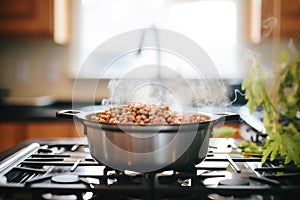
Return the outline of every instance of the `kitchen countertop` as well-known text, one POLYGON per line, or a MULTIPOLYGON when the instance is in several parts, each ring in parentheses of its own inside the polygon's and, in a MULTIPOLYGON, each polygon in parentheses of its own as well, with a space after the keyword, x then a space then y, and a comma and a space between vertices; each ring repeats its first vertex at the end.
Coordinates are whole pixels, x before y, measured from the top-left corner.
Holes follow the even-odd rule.
MULTIPOLYGON (((91 103, 83 102, 75 103, 73 107, 72 102, 56 102, 52 104, 45 106, 25 106, 4 104, 0 104, 0 122, 13 122, 36 121, 57 121, 62 120, 56 117, 56 112, 62 110, 72 110, 93 111, 94 108, 95 110, 95 106, 91 105, 91 103)), ((234 106, 226 107, 226 111, 229 112, 238 112, 239 108, 243 105, 237 105, 239 106, 234 106)), ((100 110, 100 105, 99 108, 100 110)))
MULTIPOLYGON (((44 106, 22 106, 10 105, 4 104, 0 105, 0 122, 11 122, 32 121, 48 121, 61 120, 56 117, 56 112, 62 110, 75 109, 73 108, 72 107, 72 102, 57 102, 50 105, 44 106)), ((95 107, 90 105, 92 104, 84 103, 75 103, 77 110, 91 111, 95 107)))
MULTIPOLYGON (((72 102, 56 102, 52 104, 45 106, 19 106, 3 104, 0 104, 0 123, 12 123, 35 122, 64 122, 68 120, 61 119, 56 117, 56 112, 62 110, 74 110, 91 111, 96 108, 90 103, 84 102, 74 104, 75 108, 73 106, 72 102)), ((226 134, 230 133, 230 137, 241 138, 248 140, 251 136, 256 135, 256 131, 253 131, 257 128, 251 125, 252 129, 249 129, 249 126, 244 125, 240 126, 241 125, 240 121, 236 122, 230 122, 226 123, 227 129, 222 127, 222 123, 220 127, 217 125, 214 130, 217 131, 214 133, 222 137, 227 137, 226 134)), ((242 105, 237 106, 231 106, 223 110, 229 112, 234 112, 239 113, 239 111, 242 107, 242 105)), ((98 105, 96 107, 98 110, 98 105)), ((258 130, 261 126, 260 124, 258 130)))
MULTIPOLYGON (((72 109, 72 102, 56 102, 52 104, 45 106, 18 106, 14 105, 2 104, 0 106, 0 122, 14 122, 33 121, 55 121, 62 120, 57 118, 56 117, 56 112, 61 110, 68 109, 72 109)), ((78 103, 77 106, 85 107, 89 105, 90 104, 84 103, 78 103)))
MULTIPOLYGON (((88 111, 92 111, 94 108, 93 104, 89 102, 77 102, 73 104, 72 101, 58 101, 53 103, 49 105, 41 106, 37 106, 13 105, 2 102, 0 98, 0 122, 12 122, 35 121, 56 121, 61 120, 56 117, 56 112, 61 110, 70 109, 76 109, 88 111)), ((238 83, 229 83, 230 87, 229 100, 231 101, 235 100, 231 107, 226 111, 232 112, 236 112, 240 106, 244 106, 246 102, 243 96, 239 95, 235 96, 235 90, 237 89, 241 91, 241 85, 238 81, 238 83)))
MULTIPOLYGON (((41 106, 15 105, 8 104, 0 101, 0 122, 12 122, 35 121, 56 121, 61 120, 56 117, 56 112, 62 110, 71 109, 75 110, 76 109, 78 110, 91 111, 95 108, 91 102, 78 102, 74 103, 71 101, 58 101, 53 103, 49 105, 41 106)), ((238 97, 232 106, 230 106, 228 110, 226 107, 226 111, 231 112, 236 112, 240 106, 245 105, 245 101, 242 97, 238 96, 238 97)), ((235 98, 233 93, 232 92, 229 98, 231 102, 235 98)))

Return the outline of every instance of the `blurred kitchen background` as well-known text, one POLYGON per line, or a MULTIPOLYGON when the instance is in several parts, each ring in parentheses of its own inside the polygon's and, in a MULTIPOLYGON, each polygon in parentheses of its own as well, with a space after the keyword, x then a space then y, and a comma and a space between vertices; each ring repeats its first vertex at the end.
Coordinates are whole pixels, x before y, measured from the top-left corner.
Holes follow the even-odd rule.
MULTIPOLYGON (((154 24, 157 28, 172 30, 184 35, 193 40, 206 50, 215 64, 219 74, 214 78, 221 78, 228 86, 229 96, 232 96, 232 88, 239 88, 242 81, 247 75, 253 56, 258 57, 265 68, 271 71, 281 50, 292 50, 299 47, 300 37, 300 0, 294 0, 283 1, 277 0, 151 0, 24 0, 0 0, 0 96, 1 108, 0 133, 0 150, 3 150, 25 139, 43 137, 66 137, 77 136, 77 131, 72 122, 66 122, 55 119, 55 111, 65 108, 72 108, 72 92, 75 79, 80 83, 81 97, 76 99, 84 106, 88 105, 86 97, 95 92, 90 85, 98 81, 91 71, 85 74, 76 74, 86 57, 101 43, 118 34, 135 29, 146 28, 154 24)), ((98 95, 99 101, 110 96, 109 92, 104 88, 98 95)), ((104 82, 109 83, 109 76, 104 82)), ((246 103, 241 99, 239 103, 246 103)))

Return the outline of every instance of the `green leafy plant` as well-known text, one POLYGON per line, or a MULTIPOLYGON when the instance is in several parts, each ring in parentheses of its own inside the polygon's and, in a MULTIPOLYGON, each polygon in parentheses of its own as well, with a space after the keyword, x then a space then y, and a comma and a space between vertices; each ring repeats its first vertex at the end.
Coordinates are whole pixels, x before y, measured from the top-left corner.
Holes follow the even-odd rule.
POLYGON ((262 106, 265 112, 263 120, 268 137, 263 153, 262 162, 265 162, 268 157, 272 160, 279 155, 285 158, 285 164, 292 162, 297 166, 300 167, 300 121, 297 117, 297 114, 300 110, 300 55, 290 55, 286 52, 282 52, 279 60, 279 64, 274 71, 274 79, 267 89, 266 82, 268 74, 262 70, 258 59, 254 59, 254 62, 250 70, 250 74, 244 81, 241 88, 246 91, 245 97, 248 101, 247 104, 251 113, 253 113, 258 107, 262 106))

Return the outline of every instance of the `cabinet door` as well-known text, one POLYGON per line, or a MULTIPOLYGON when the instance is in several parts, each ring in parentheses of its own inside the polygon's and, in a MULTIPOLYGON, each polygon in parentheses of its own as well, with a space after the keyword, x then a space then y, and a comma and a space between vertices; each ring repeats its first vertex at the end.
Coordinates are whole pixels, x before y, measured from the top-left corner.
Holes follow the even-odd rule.
POLYGON ((14 38, 34 38, 46 38, 53 37, 53 29, 54 25, 53 21, 54 15, 53 9, 54 5, 53 0, 0 0, 0 35, 1 37, 5 36, 5 38, 9 37, 14 38))
POLYGON ((26 138, 28 139, 41 138, 58 138, 75 137, 79 137, 79 135, 75 127, 74 122, 31 122, 26 125, 26 138))
MULTIPOLYGON (((280 37, 285 40, 293 39, 297 41, 300 41, 300 1, 298 0, 294 0, 280 1, 282 2, 275 0, 263 0, 262 3, 262 21, 267 23, 269 19, 276 18, 276 22, 276 23, 280 22, 280 37), (278 12, 280 13, 275 13, 278 12)), ((266 23, 265 25, 262 25, 267 29, 273 29, 272 24, 267 25, 266 23)))
POLYGON ((23 123, 0 123, 0 152, 1 152, 11 147, 24 140, 25 140, 26 137, 24 125, 23 123))
POLYGON ((290 0, 286 1, 281 1, 281 35, 287 39, 293 39, 299 41, 300 41, 300 1, 298 0, 290 0))

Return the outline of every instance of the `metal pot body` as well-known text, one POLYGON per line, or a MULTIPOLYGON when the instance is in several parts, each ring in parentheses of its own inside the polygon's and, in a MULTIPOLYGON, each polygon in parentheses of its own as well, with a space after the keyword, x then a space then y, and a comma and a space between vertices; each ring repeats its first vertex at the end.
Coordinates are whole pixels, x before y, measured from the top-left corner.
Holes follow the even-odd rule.
POLYGON ((86 123, 84 124, 89 144, 90 153, 96 160, 114 169, 122 170, 129 170, 139 172, 147 172, 171 169, 180 170, 187 170, 202 161, 206 157, 211 130, 209 122, 200 128, 197 123, 191 127, 183 127, 173 131, 133 132, 126 130, 109 130, 86 123))
POLYGON ((96 113, 91 113, 72 110, 63 110, 56 113, 57 117, 62 118, 73 119, 80 122, 84 127, 84 134, 87 135, 91 155, 99 162, 107 166, 120 171, 128 170, 142 173, 146 172, 161 171, 170 169, 179 171, 192 169, 197 164, 201 162, 206 157, 209 141, 213 127, 218 123, 230 120, 239 120, 239 115, 232 113, 223 113, 213 117, 202 114, 208 121, 196 123, 171 125, 151 125, 143 126, 128 124, 116 124, 100 123, 94 120, 96 113))

